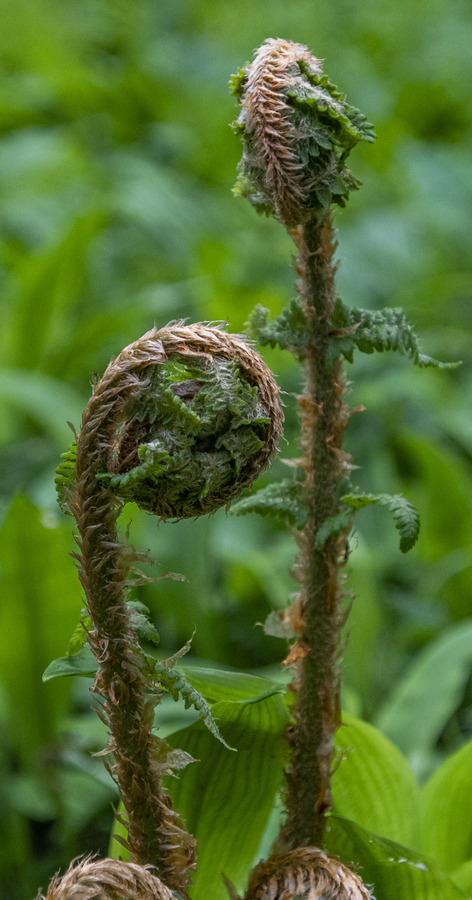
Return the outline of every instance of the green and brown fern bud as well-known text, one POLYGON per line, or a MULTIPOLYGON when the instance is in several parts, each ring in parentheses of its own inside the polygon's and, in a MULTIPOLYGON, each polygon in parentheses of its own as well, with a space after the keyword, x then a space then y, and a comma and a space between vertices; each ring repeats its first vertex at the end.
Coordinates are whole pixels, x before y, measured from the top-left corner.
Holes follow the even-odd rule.
MULTIPOLYGON (((210 513, 227 504, 249 486, 267 465, 276 450, 283 419, 277 386, 267 366, 247 342, 216 327, 176 323, 150 332, 128 347, 111 363, 100 382, 95 386, 92 401, 97 418, 105 411, 97 463, 97 477, 119 500, 136 502, 139 507, 165 519, 180 519, 210 513)), ((69 492, 74 474, 74 461, 71 453, 66 456, 58 473, 58 484, 63 497, 69 492)))
POLYGON ((344 97, 322 72, 321 62, 303 45, 278 39, 267 39, 256 52, 253 61, 232 78, 231 85, 243 108, 234 128, 241 135, 244 148, 235 192, 248 198, 258 211, 275 215, 288 229, 292 229, 314 217, 319 219, 333 204, 344 206, 349 194, 359 183, 346 166, 347 155, 359 140, 374 140, 372 127, 358 110, 348 105, 344 97))
POLYGON ((38 894, 36 900, 87 900, 173 900, 173 894, 160 879, 145 867, 111 858, 96 860, 85 858, 71 864, 62 877, 56 874, 50 883, 46 895, 38 894))
POLYGON ((295 850, 289 853, 272 856, 269 860, 260 862, 253 871, 244 900, 293 900, 298 897, 302 900, 372 900, 372 894, 359 877, 337 859, 319 849, 309 847, 295 850))

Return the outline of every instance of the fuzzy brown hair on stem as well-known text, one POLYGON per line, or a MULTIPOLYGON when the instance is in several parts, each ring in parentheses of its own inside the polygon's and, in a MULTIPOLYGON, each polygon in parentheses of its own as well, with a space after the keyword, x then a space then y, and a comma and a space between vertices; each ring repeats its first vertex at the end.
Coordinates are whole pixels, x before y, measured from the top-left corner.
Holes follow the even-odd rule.
POLYGON ((99 665, 93 689, 101 716, 109 730, 110 770, 118 784, 127 819, 129 848, 132 862, 152 866, 167 886, 185 896, 195 864, 196 843, 186 830, 163 787, 161 778, 173 767, 170 747, 152 732, 155 700, 147 678, 146 664, 135 639, 126 602, 129 571, 138 554, 118 539, 117 522, 124 501, 135 501, 140 507, 164 518, 183 518, 203 514, 224 506, 256 477, 276 450, 282 420, 277 385, 260 357, 247 342, 216 327, 175 323, 159 330, 154 329, 120 352, 97 383, 83 417, 72 467, 70 454, 59 477, 60 493, 76 519, 79 577, 85 593, 87 612, 93 626, 87 637, 99 665))
POLYGON ((297 263, 298 283, 310 336, 308 351, 304 360, 305 392, 300 399, 302 456, 299 463, 304 475, 302 490, 308 512, 306 525, 297 535, 300 551, 295 573, 301 585, 299 600, 294 609, 298 622, 298 636, 285 663, 294 667, 294 725, 289 737, 291 753, 287 771, 287 818, 281 835, 288 849, 322 843, 326 813, 331 807, 330 781, 332 772, 334 735, 340 723, 340 635, 343 622, 342 605, 342 579, 340 575, 350 524, 320 541, 322 525, 339 514, 339 485, 352 460, 342 449, 342 443, 351 412, 343 401, 344 383, 341 364, 338 359, 332 368, 325 363, 335 301, 333 256, 334 246, 329 212, 319 224, 317 220, 294 234, 299 250, 297 263))

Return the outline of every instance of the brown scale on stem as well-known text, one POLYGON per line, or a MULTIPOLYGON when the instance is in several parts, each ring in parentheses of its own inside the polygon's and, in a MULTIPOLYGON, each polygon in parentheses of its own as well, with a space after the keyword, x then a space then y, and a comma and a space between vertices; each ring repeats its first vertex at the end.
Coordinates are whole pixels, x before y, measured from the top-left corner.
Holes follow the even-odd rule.
POLYGON ((118 539, 116 528, 121 503, 96 479, 111 424, 128 398, 143 389, 136 370, 146 365, 145 347, 142 353, 136 354, 128 371, 123 371, 118 361, 107 370, 108 374, 96 385, 93 396, 84 414, 77 447, 76 484, 70 503, 79 531, 79 577, 86 597, 87 609, 94 626, 87 638, 100 666, 92 689, 100 701, 100 714, 110 730, 109 751, 113 753, 112 773, 120 788, 128 819, 131 858, 134 862, 154 865, 166 884, 185 893, 191 870, 195 868, 195 841, 187 834, 162 787, 157 758, 158 739, 152 735, 153 709, 147 697, 145 674, 141 659, 135 651, 135 641, 126 607, 127 581, 131 560, 118 539))

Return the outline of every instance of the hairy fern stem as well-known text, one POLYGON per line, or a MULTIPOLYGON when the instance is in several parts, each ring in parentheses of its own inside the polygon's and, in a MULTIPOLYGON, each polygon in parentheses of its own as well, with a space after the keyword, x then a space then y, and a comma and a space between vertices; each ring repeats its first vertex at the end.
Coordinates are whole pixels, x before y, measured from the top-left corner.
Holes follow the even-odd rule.
POLYGON ((129 548, 118 540, 116 523, 121 507, 117 499, 97 478, 104 452, 109 447, 111 426, 119 419, 129 398, 138 396, 146 387, 146 369, 153 361, 152 350, 143 343, 130 358, 118 358, 95 388, 90 402, 84 413, 77 445, 75 484, 70 503, 79 530, 78 545, 79 577, 85 593, 88 613, 94 625, 87 637, 99 665, 93 691, 99 702, 98 713, 111 731, 107 751, 114 755, 110 770, 118 784, 127 815, 128 841, 132 862, 154 865, 159 875, 169 887, 185 895, 190 872, 195 866, 195 841, 184 829, 162 785, 159 764, 159 739, 152 734, 153 706, 148 695, 142 659, 136 650, 129 612, 126 606, 127 579, 133 556, 129 548))
POLYGON ((315 221, 296 230, 294 236, 299 252, 297 267, 300 279, 298 288, 301 295, 309 333, 305 362, 306 390, 300 401, 302 413, 302 464, 305 476, 303 487, 308 513, 307 523, 299 535, 300 556, 296 573, 301 584, 300 610, 303 626, 291 654, 296 670, 292 687, 294 691, 294 722, 290 731, 291 756, 287 773, 287 817, 281 838, 284 846, 290 851, 303 846, 322 846, 326 811, 331 807, 330 785, 334 734, 340 723, 340 704, 339 649, 342 620, 339 570, 347 539, 345 532, 330 537, 321 545, 319 539, 320 528, 327 519, 337 514, 339 507, 339 484, 348 462, 342 448, 342 440, 351 413, 343 401, 344 387, 342 368, 338 359, 332 368, 327 365, 327 353, 335 303, 333 254, 334 246, 330 213, 326 213, 321 222, 315 221))

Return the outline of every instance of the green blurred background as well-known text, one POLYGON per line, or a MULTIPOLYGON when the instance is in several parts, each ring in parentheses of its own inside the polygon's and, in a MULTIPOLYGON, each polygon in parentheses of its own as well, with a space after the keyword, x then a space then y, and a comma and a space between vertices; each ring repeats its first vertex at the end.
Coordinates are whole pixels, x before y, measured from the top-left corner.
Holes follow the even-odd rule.
MULTIPOLYGON (((276 221, 259 218, 248 204, 230 194, 241 149, 229 125, 237 113, 227 80, 267 36, 305 42, 324 62, 329 76, 376 125, 378 142, 355 149, 351 168, 365 184, 335 221, 339 230, 339 294, 355 306, 403 306, 422 336, 424 351, 446 360, 463 359, 463 367, 449 372, 417 371, 392 354, 358 358, 347 374, 353 385, 349 402, 367 409, 352 419, 346 443, 359 467, 353 479, 363 490, 404 492, 420 509, 423 527, 419 545, 402 558, 391 522, 383 510, 367 510, 357 517, 347 569, 354 599, 345 664, 345 708, 381 726, 406 754, 421 779, 472 733, 472 486, 470 213, 472 209, 471 127, 472 13, 469 0, 364 1, 200 0, 1 0, 0 193, 1 364, 0 373, 0 563, 0 892, 3 900, 26 900, 75 854, 106 850, 116 792, 102 764, 90 755, 104 745, 103 727, 89 709, 88 681, 41 683, 41 674, 51 659, 64 653, 83 604, 72 560, 72 524, 55 509, 54 470, 71 437, 67 420, 78 426, 94 372, 102 373, 111 356, 151 327, 178 318, 228 321, 231 330, 240 330, 256 302, 278 313, 293 295, 292 244, 276 221)), ((256 671, 276 671, 285 646, 256 627, 272 609, 284 607, 297 586, 289 574, 295 553, 295 540, 276 524, 253 516, 238 519, 222 512, 210 519, 164 526, 130 508, 131 538, 139 549, 150 549, 164 569, 184 573, 189 583, 161 582, 138 595, 151 607, 165 651, 175 652, 195 629, 194 659, 256 671)), ((296 456, 296 399, 302 375, 287 352, 263 352, 286 393, 287 440, 282 457, 296 456)), ((166 713, 167 731, 183 723, 171 703, 166 713)), ((279 460, 264 481, 284 476, 288 471, 279 460)))

